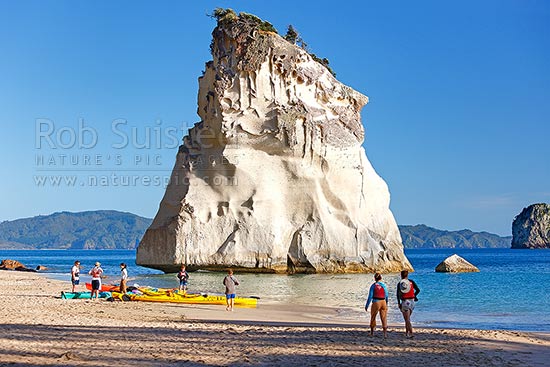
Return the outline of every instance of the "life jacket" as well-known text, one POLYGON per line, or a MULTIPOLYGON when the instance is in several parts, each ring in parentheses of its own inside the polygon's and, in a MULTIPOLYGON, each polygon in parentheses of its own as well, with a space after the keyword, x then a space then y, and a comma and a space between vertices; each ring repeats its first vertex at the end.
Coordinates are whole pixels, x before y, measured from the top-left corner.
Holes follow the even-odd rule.
POLYGON ((386 293, 383 287, 380 283, 376 282, 374 285, 374 287, 373 298, 376 299, 381 300, 386 298, 386 293))
POLYGON ((415 293, 413 283, 409 281, 411 283, 410 290, 406 293, 402 293, 401 296, 402 299, 414 299, 415 297, 415 293))
POLYGON ((91 274, 92 278, 100 278, 101 272, 98 268, 94 268, 93 270, 92 268, 91 274))

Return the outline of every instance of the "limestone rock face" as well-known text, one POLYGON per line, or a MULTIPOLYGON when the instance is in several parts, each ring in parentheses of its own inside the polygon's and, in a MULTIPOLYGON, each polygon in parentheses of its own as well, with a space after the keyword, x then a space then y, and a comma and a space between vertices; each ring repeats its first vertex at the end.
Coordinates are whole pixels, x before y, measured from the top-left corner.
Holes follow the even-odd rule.
POLYGON ((157 214, 138 247, 136 263, 174 273, 181 264, 187 264, 188 269, 218 269, 229 266, 250 271, 279 272, 389 272, 412 268, 405 256, 398 228, 389 207, 390 196, 387 186, 371 166, 362 147, 364 133, 359 112, 368 101, 367 97, 337 81, 325 67, 313 60, 307 52, 273 33, 262 31, 240 15, 237 19, 217 26, 213 32, 212 52, 213 60, 207 63, 203 76, 199 78, 198 111, 201 120, 190 129, 179 150, 171 179, 157 214))
POLYGON ((454 255, 448 257, 435 268, 435 272, 451 272, 455 273, 462 272, 479 272, 479 269, 458 255, 454 254, 454 255))
POLYGON ((540 203, 542 204, 534 204, 524 208, 520 214, 514 219, 512 226, 512 233, 513 237, 512 242, 512 248, 525 249, 550 248, 550 204, 540 203))

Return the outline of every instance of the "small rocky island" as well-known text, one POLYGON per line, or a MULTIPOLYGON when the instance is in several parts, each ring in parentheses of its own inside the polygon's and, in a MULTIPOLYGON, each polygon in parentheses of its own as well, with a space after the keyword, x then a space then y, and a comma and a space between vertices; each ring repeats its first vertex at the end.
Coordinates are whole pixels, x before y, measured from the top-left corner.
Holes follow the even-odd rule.
POLYGON ((512 235, 513 235, 511 248, 516 249, 537 249, 550 248, 550 204, 542 203, 531 205, 523 209, 521 213, 515 217, 512 227, 512 235))
POLYGON ((320 59, 296 44, 297 36, 291 32, 284 38, 278 35, 272 25, 251 14, 237 14, 230 9, 216 9, 214 16, 217 20, 211 45, 213 60, 206 63, 205 71, 199 79, 198 112, 201 119, 188 133, 179 149, 171 179, 157 214, 137 248, 136 264, 169 272, 177 271, 179 264, 187 264, 189 270, 200 269, 218 270, 228 267, 249 271, 286 273, 393 272, 412 268, 404 254, 400 233, 389 207, 390 197, 387 185, 370 164, 363 147, 364 133, 360 113, 369 98, 336 80, 325 59, 320 59))
POLYGON ((437 265, 435 269, 436 272, 456 273, 473 272, 479 272, 479 269, 475 266, 456 254, 448 257, 444 261, 437 265))

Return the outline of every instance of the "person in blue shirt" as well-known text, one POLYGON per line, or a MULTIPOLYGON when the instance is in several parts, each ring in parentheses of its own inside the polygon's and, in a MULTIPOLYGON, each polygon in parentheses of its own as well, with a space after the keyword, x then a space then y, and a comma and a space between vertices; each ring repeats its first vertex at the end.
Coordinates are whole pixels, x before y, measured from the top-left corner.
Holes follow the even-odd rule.
POLYGON ((387 338, 387 315, 388 309, 387 305, 388 301, 388 293, 387 288, 385 284, 381 282, 382 278, 381 273, 375 273, 374 277, 375 281, 370 287, 368 297, 365 306, 365 311, 369 312, 368 311, 369 304, 371 307, 370 332, 371 337, 372 336, 376 327, 376 316, 379 312, 381 321, 383 329, 384 338, 387 338))

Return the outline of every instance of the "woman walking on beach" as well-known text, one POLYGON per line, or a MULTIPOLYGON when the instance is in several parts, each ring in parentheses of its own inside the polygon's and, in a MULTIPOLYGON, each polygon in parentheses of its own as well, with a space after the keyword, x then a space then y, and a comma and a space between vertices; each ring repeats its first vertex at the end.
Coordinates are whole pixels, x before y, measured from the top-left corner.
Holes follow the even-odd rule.
POLYGON ((100 262, 96 262, 95 267, 91 269, 89 273, 92 277, 92 283, 91 281, 92 286, 91 299, 94 300, 94 293, 96 297, 96 300, 99 296, 99 291, 101 287, 101 276, 103 273, 100 262))
POLYGON ((73 294, 76 290, 76 286, 79 285, 80 264, 80 261, 76 260, 78 261, 75 261, 73 266, 71 270, 71 276, 72 290, 73 294))
POLYGON ((380 318, 383 328, 384 338, 387 338, 387 311, 388 293, 386 285, 381 281, 382 277, 379 273, 375 273, 374 277, 375 281, 370 287, 368 297, 365 306, 365 311, 367 311, 369 306, 372 302, 371 310, 370 329, 370 333, 371 337, 374 333, 374 330, 376 326, 376 317, 379 312, 380 318))
POLYGON ((236 296, 236 286, 240 284, 239 283, 237 279, 233 276, 233 271, 232 269, 228 269, 228 273, 225 277, 223 281, 223 285, 224 284, 226 288, 225 290, 227 307, 226 308, 227 311, 233 311, 234 301, 234 300, 236 296))
POLYGON ((417 295, 420 293, 420 290, 416 283, 408 278, 408 271, 404 269, 401 273, 401 280, 397 286, 397 296, 398 306, 402 313, 403 317, 405 321, 406 332, 405 336, 411 338, 413 337, 413 330, 411 320, 411 316, 415 306, 415 302, 418 301, 417 295))
POLYGON ((127 291, 127 279, 128 277, 127 266, 125 263, 121 263, 120 265, 121 269, 121 275, 120 288, 119 286, 120 293, 125 294, 127 291))

